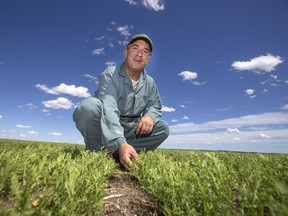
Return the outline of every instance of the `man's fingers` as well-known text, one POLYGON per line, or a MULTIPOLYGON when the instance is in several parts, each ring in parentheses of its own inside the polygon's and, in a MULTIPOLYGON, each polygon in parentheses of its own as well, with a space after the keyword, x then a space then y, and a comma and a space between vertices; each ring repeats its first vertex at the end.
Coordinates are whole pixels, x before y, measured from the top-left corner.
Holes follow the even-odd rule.
POLYGON ((143 134, 147 134, 151 133, 151 132, 153 128, 153 126, 143 123, 141 124, 139 123, 136 128, 136 134, 142 135, 143 134))
POLYGON ((131 161, 129 157, 127 158, 120 159, 120 161, 124 168, 129 171, 129 169, 131 161))
POLYGON ((137 152, 135 151, 131 152, 132 159, 133 158, 138 158, 139 156, 137 152))
POLYGON ((120 162, 127 171, 129 171, 132 163, 131 158, 138 158, 139 156, 137 152, 136 152, 134 148, 130 148, 132 149, 129 149, 126 153, 121 156, 123 157, 120 157, 120 162))
POLYGON ((153 129, 153 124, 154 126, 152 118, 148 116, 143 116, 138 123, 136 127, 136 134, 142 135, 143 134, 147 134, 151 133, 153 129))

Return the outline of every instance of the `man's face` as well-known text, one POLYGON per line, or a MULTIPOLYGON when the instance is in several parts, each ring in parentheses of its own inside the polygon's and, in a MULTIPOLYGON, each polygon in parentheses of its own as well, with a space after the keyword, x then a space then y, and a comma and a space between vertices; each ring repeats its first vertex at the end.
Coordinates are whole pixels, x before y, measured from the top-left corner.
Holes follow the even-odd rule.
POLYGON ((146 65, 149 61, 151 52, 150 51, 150 47, 146 41, 140 39, 135 41, 131 44, 124 50, 124 57, 125 55, 127 65, 130 70, 134 72, 138 72, 143 70, 146 65))

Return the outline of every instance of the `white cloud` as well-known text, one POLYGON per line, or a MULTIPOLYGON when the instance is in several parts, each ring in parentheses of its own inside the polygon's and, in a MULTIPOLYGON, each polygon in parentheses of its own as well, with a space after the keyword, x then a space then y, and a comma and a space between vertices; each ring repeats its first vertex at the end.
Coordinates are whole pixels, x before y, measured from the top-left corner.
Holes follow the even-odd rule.
POLYGON ((174 112, 177 110, 174 108, 168 107, 163 105, 161 111, 164 112, 174 112))
POLYGON ((180 119, 185 120, 189 120, 189 117, 188 116, 184 116, 180 119))
POLYGON ((98 78, 97 77, 90 74, 84 74, 83 76, 87 78, 88 80, 88 82, 92 82, 96 84, 98 84, 98 78))
POLYGON ((288 104, 286 104, 282 106, 281 109, 284 110, 288 110, 288 104))
MULTIPOLYGON (((181 134, 186 133, 203 132, 217 130, 223 130, 229 128, 242 128, 260 126, 266 126, 281 125, 288 124, 288 113, 278 112, 273 112, 271 113, 265 113, 253 115, 249 115, 243 116, 236 118, 230 118, 222 120, 216 121, 211 121, 205 122, 201 124, 195 124, 191 122, 189 123, 179 124, 171 126, 170 127, 171 132, 174 133, 181 134)), ((258 129, 254 129, 252 130, 256 130, 258 129)))
POLYGON ((197 76, 198 76, 196 72, 184 71, 178 74, 178 75, 182 77, 183 79, 183 81, 189 80, 193 80, 197 78, 197 76))
MULTIPOLYGON (((288 145, 287 141, 288 137, 288 128, 282 128, 279 129, 275 128, 268 128, 263 130, 246 130, 236 134, 227 133, 226 131, 216 131, 207 133, 203 132, 190 133, 180 134, 175 134, 171 133, 167 140, 164 142, 163 147, 173 148, 188 149, 204 149, 211 148, 222 149, 222 145, 227 147, 233 145, 235 146, 229 149, 240 150, 244 144, 248 148, 244 151, 257 148, 259 152, 266 151, 263 147, 274 144, 278 146, 283 144, 283 147, 288 145), (259 144, 258 147, 254 146, 255 144, 259 144), (265 135, 269 133, 269 136, 265 135), (210 146, 213 145, 214 147, 210 146), (209 144, 209 146, 206 145, 209 144)), ((287 146, 283 151, 287 152, 287 146)), ((271 150, 268 151, 271 152, 271 150)))
POLYGON ((240 133, 240 130, 236 128, 227 128, 227 132, 230 133, 234 133, 232 134, 236 133, 240 133))
POLYGON ((74 107, 74 104, 69 100, 66 98, 60 97, 55 100, 43 101, 42 103, 46 108, 57 109, 66 109, 66 110, 70 109, 74 107))
POLYGON ((50 88, 49 88, 45 85, 41 84, 37 84, 36 87, 37 88, 45 92, 46 93, 56 95, 63 94, 67 94, 73 96, 80 97, 84 97, 86 98, 91 96, 89 92, 88 93, 88 88, 80 86, 76 87, 75 85, 66 85, 65 83, 61 83, 60 85, 50 88))
POLYGON ((277 56, 274 56, 268 53, 267 55, 263 56, 256 57, 248 61, 234 61, 231 67, 239 71, 248 70, 253 71, 260 74, 261 73, 270 72, 276 69, 276 66, 284 62, 284 61, 281 57, 277 56))
POLYGON ((255 89, 248 89, 245 91, 247 95, 253 95, 255 91, 255 89))
POLYGON ((142 4, 148 9, 151 9, 156 11, 160 11, 165 9, 164 2, 164 0, 142 0, 142 4))
POLYGON ((31 135, 37 135, 38 133, 39 132, 32 131, 28 131, 28 134, 31 135))
POLYGON ((128 25, 124 25, 126 26, 120 26, 115 29, 119 32, 121 32, 119 33, 125 37, 125 38, 129 38, 127 37, 131 36, 130 29, 128 25))
POLYGON ((192 83, 197 86, 201 86, 206 84, 208 82, 203 82, 193 81, 192 83))
POLYGON ((105 49, 103 46, 102 48, 96 49, 95 48, 92 52, 92 55, 100 55, 105 53, 105 49))
POLYGON ((263 89, 261 93, 264 94, 268 92, 268 90, 267 89, 263 89))
POLYGON ((32 111, 32 110, 37 109, 39 108, 31 103, 27 103, 29 104, 21 105, 20 104, 19 108, 24 108, 25 107, 32 111))
POLYGON ((31 128, 31 126, 19 124, 17 124, 16 127, 19 128, 31 128))
POLYGON ((95 41, 103 41, 105 37, 103 36, 99 36, 101 37, 95 38, 95 41))
POLYGON ((251 99, 256 97, 255 93, 255 89, 247 89, 246 91, 245 89, 245 94, 251 98, 251 99))
POLYGON ((123 0, 129 3, 131 5, 136 5, 137 4, 135 0, 123 0))
POLYGON ((271 137, 265 134, 261 133, 258 135, 259 138, 264 139, 270 139, 271 137))
POLYGON ((111 61, 109 61, 105 63, 105 65, 110 66, 116 66, 117 64, 118 63, 111 61))
POLYGON ((4 116, 0 115, 0 120, 4 118, 2 117, 4 116))
POLYGON ((123 0, 127 2, 131 5, 136 5, 141 4, 148 9, 156 11, 160 11, 165 9, 165 7, 164 0, 123 0))
POLYGON ((49 135, 53 135, 53 136, 57 137, 61 136, 61 133, 57 132, 50 132, 49 135))
POLYGON ((271 77, 266 80, 261 82, 262 85, 270 84, 268 85, 275 87, 281 86, 282 81, 278 79, 278 76, 276 75, 271 75, 269 76, 271 77))

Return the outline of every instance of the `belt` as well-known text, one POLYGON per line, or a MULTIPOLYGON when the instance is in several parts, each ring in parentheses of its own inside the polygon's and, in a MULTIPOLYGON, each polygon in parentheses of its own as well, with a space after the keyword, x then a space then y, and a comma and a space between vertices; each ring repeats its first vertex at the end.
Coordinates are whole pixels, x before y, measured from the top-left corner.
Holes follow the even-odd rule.
POLYGON ((137 119, 141 117, 142 116, 120 116, 120 119, 125 122, 128 123, 135 121, 135 119, 137 119))
POLYGON ((138 118, 142 116, 139 115, 137 116, 120 116, 120 118, 138 118))

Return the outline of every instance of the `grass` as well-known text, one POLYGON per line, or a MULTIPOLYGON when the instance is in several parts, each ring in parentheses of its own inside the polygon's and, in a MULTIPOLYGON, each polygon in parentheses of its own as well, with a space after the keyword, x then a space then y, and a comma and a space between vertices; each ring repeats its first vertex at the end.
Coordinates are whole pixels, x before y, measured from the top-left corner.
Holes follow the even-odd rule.
POLYGON ((163 203, 164 207, 165 215, 288 215, 288 174, 287 170, 288 164, 288 155, 274 154, 246 154, 242 153, 222 152, 186 151, 164 150, 163 151, 149 152, 141 156, 141 161, 135 167, 132 172, 140 181, 144 188, 154 195, 163 203))
MULTIPOLYGON (((157 150, 153 152, 141 153, 140 160, 135 163, 131 172, 140 182, 141 186, 152 194, 162 203, 165 215, 288 215, 288 154, 267 154, 245 153, 193 151, 169 150, 157 150)), ((0 215, 97 215, 102 211, 105 184, 105 180, 117 170, 117 164, 112 160, 108 160, 104 153, 87 153, 82 145, 74 145, 0 139, 0 215)))

